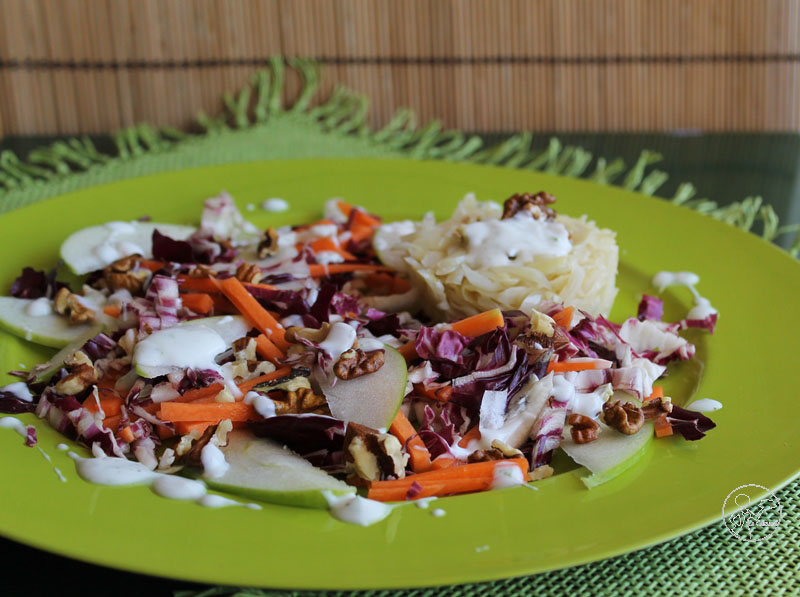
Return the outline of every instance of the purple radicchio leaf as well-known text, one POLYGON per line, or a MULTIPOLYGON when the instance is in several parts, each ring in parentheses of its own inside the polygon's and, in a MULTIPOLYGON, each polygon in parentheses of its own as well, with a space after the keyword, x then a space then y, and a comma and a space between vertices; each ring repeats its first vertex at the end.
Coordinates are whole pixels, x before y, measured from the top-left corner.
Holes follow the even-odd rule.
POLYGON ((252 287, 248 290, 259 302, 263 306, 268 309, 277 312, 281 318, 294 314, 299 315, 306 315, 310 313, 311 308, 301 293, 289 290, 272 290, 259 287, 252 287))
POLYGON ((152 253, 155 260, 179 263, 191 263, 195 261, 194 250, 189 242, 176 240, 161 233, 158 229, 154 229, 152 236, 152 253))
POLYGON ((693 441, 699 440, 705 436, 706 432, 716 427, 716 424, 709 418, 700 412, 692 411, 673 405, 672 412, 667 416, 667 420, 686 440, 693 441))
POLYGON ((30 267, 25 267, 18 278, 12 283, 10 294, 15 297, 20 298, 34 299, 46 296, 48 291, 48 281, 47 277, 43 271, 37 271, 30 267))
POLYGON ((10 392, 0 390, 0 413, 7 414, 18 414, 34 412, 36 408, 35 404, 31 402, 20 400, 17 396, 10 392))
MULTIPOLYGON (((376 318, 370 318, 370 321, 366 324, 366 328, 377 337, 388 334, 398 336, 401 325, 399 318, 396 314, 384 314, 383 316, 376 318)), ((369 311, 367 316, 369 319, 369 311)))
POLYGON ((342 450, 345 431, 345 425, 343 421, 324 415, 278 415, 255 422, 250 422, 249 426, 255 435, 275 440, 302 455, 313 453, 322 450, 333 452, 342 450))
POLYGON ((642 321, 646 319, 661 320, 663 316, 663 301, 659 298, 644 294, 638 306, 637 315, 638 319, 642 321))
POLYGON ((330 306, 337 289, 336 285, 329 283, 326 281, 321 284, 317 297, 310 310, 310 315, 320 322, 329 322, 330 306))

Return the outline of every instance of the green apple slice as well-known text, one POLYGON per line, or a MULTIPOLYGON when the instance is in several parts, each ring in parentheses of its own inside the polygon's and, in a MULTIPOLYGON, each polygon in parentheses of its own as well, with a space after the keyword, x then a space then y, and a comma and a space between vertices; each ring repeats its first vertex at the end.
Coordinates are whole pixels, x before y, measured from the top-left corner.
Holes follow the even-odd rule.
POLYGON ((5 296, 0 298, 0 328, 23 339, 46 346, 56 348, 62 348, 87 335, 89 340, 103 330, 102 324, 90 323, 71 325, 68 318, 54 313, 43 315, 33 316, 28 313, 28 307, 35 299, 25 299, 5 296))
POLYGON ((643 427, 634 435, 624 435, 599 421, 600 429, 596 440, 583 444, 576 444, 572 440, 568 425, 564 430, 564 438, 561 447, 574 461, 589 470, 592 474, 580 477, 584 484, 590 489, 611 480, 630 468, 638 461, 653 438, 653 422, 647 421, 643 427))
POLYGON ((355 495, 355 489, 311 464, 303 458, 274 441, 256 437, 245 431, 234 431, 228 435, 228 445, 222 449, 229 467, 224 476, 205 480, 206 484, 213 489, 265 502, 301 507, 326 509, 330 506, 325 494, 337 496, 355 495))
POLYGON ((62 243, 60 251, 61 257, 66 264, 75 274, 81 275, 103 268, 120 258, 137 253, 147 258, 152 257, 152 234, 156 228, 161 233, 176 240, 185 240, 195 231, 193 227, 159 223, 133 221, 135 222, 111 222, 101 225, 84 228, 72 234, 62 243))
POLYGON ((326 377, 319 369, 315 367, 314 376, 329 405, 332 416, 344 421, 349 421, 377 429, 387 429, 391 424, 404 398, 407 379, 407 365, 403 356, 393 348, 385 346, 385 363, 378 371, 350 380, 337 379, 335 385, 331 387, 326 377))

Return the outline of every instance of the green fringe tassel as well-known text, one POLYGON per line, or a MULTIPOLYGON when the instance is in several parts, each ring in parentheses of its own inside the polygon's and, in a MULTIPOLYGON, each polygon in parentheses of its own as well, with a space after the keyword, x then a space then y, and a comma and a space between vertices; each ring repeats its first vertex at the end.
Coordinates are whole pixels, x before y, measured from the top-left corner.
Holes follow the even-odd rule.
MULTIPOLYGON (((660 154, 644 149, 631 169, 619 158, 610 162, 579 147, 563 146, 557 138, 551 138, 547 147, 541 151, 532 150, 533 133, 522 132, 484 149, 482 138, 455 130, 443 130, 441 122, 435 120, 421 126, 412 110, 401 108, 381 130, 371 131, 366 123, 369 105, 366 97, 338 86, 327 101, 313 108, 309 106, 321 83, 319 66, 310 59, 272 57, 267 68, 258 72, 236 93, 223 94, 223 112, 213 117, 201 112, 195 117, 202 136, 214 136, 258 126, 277 118, 301 119, 332 135, 355 135, 366 139, 371 143, 404 153, 412 158, 467 162, 531 170, 571 177, 583 177, 601 184, 617 184, 622 188, 653 196, 669 177, 664 171, 649 168, 663 159, 660 154), (302 91, 291 106, 285 106, 282 97, 287 67, 295 70, 302 80, 302 91)), ((0 201, 5 190, 18 189, 103 165, 112 160, 130 160, 147 153, 165 152, 198 136, 169 127, 155 128, 145 123, 118 131, 112 135, 117 151, 115 156, 101 154, 87 137, 74 138, 36 149, 23 162, 11 151, 0 152, 0 201)), ((780 225, 778 214, 759 197, 749 197, 723 207, 708 199, 695 199, 696 189, 689 183, 682 183, 670 201, 747 231, 757 232, 769 242, 793 234, 789 253, 796 258, 800 251, 800 224, 780 225)))

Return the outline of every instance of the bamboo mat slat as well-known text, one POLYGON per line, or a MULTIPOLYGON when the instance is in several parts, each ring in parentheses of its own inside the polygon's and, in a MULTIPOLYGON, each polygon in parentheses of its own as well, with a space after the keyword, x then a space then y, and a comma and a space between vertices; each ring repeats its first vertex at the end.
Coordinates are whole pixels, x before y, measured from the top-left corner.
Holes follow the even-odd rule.
MULTIPOLYGON (((103 1, 0 0, 0 134, 100 133, 144 121, 157 125, 186 126, 197 113, 217 114, 223 93, 237 89, 273 55, 316 57, 325 71, 321 98, 343 84, 370 99, 368 124, 379 127, 400 107, 412 107, 421 121, 439 117, 444 127, 478 131, 559 130, 799 130, 800 121, 800 0, 493 0, 125 0, 103 1)), ((283 99, 294 100, 302 88, 298 73, 288 70, 283 99)))

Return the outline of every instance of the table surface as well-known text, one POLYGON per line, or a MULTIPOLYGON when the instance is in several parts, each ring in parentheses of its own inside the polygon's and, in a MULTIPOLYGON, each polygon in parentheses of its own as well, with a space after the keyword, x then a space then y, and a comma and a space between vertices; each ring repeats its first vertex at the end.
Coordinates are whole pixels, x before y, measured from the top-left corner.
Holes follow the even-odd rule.
MULTIPOLYGON (((800 135, 791 134, 753 133, 702 134, 690 132, 672 134, 608 133, 556 134, 564 145, 576 145, 610 159, 621 157, 629 164, 634 162, 644 147, 663 154, 663 161, 655 166, 670 174, 670 180, 657 192, 659 196, 669 197, 682 181, 691 181, 698 189, 697 197, 712 199, 722 205, 751 196, 759 195, 776 210, 784 224, 800 222, 800 135)), ((10 580, 7 573, 0 583, 0 594, 26 596, 62 594, 66 587, 85 587, 88 581, 92 587, 114 587, 114 595, 172 595, 174 590, 189 589, 200 590, 202 586, 186 582, 167 580, 113 570, 61 557, 0 538, 0 553, 3 559, 3 571, 34 570, 41 572, 32 585, 30 579, 10 580)), ((12 150, 21 158, 34 148, 57 140, 52 137, 8 137, 0 140, 0 151, 12 150)), ((95 137, 98 149, 112 151, 113 145, 108 137, 95 137)), ((551 135, 538 134, 539 145, 544 146, 551 135)), ((501 139, 500 135, 483 135, 488 142, 501 139)), ((783 239, 781 243, 787 247, 791 239, 783 239)))

